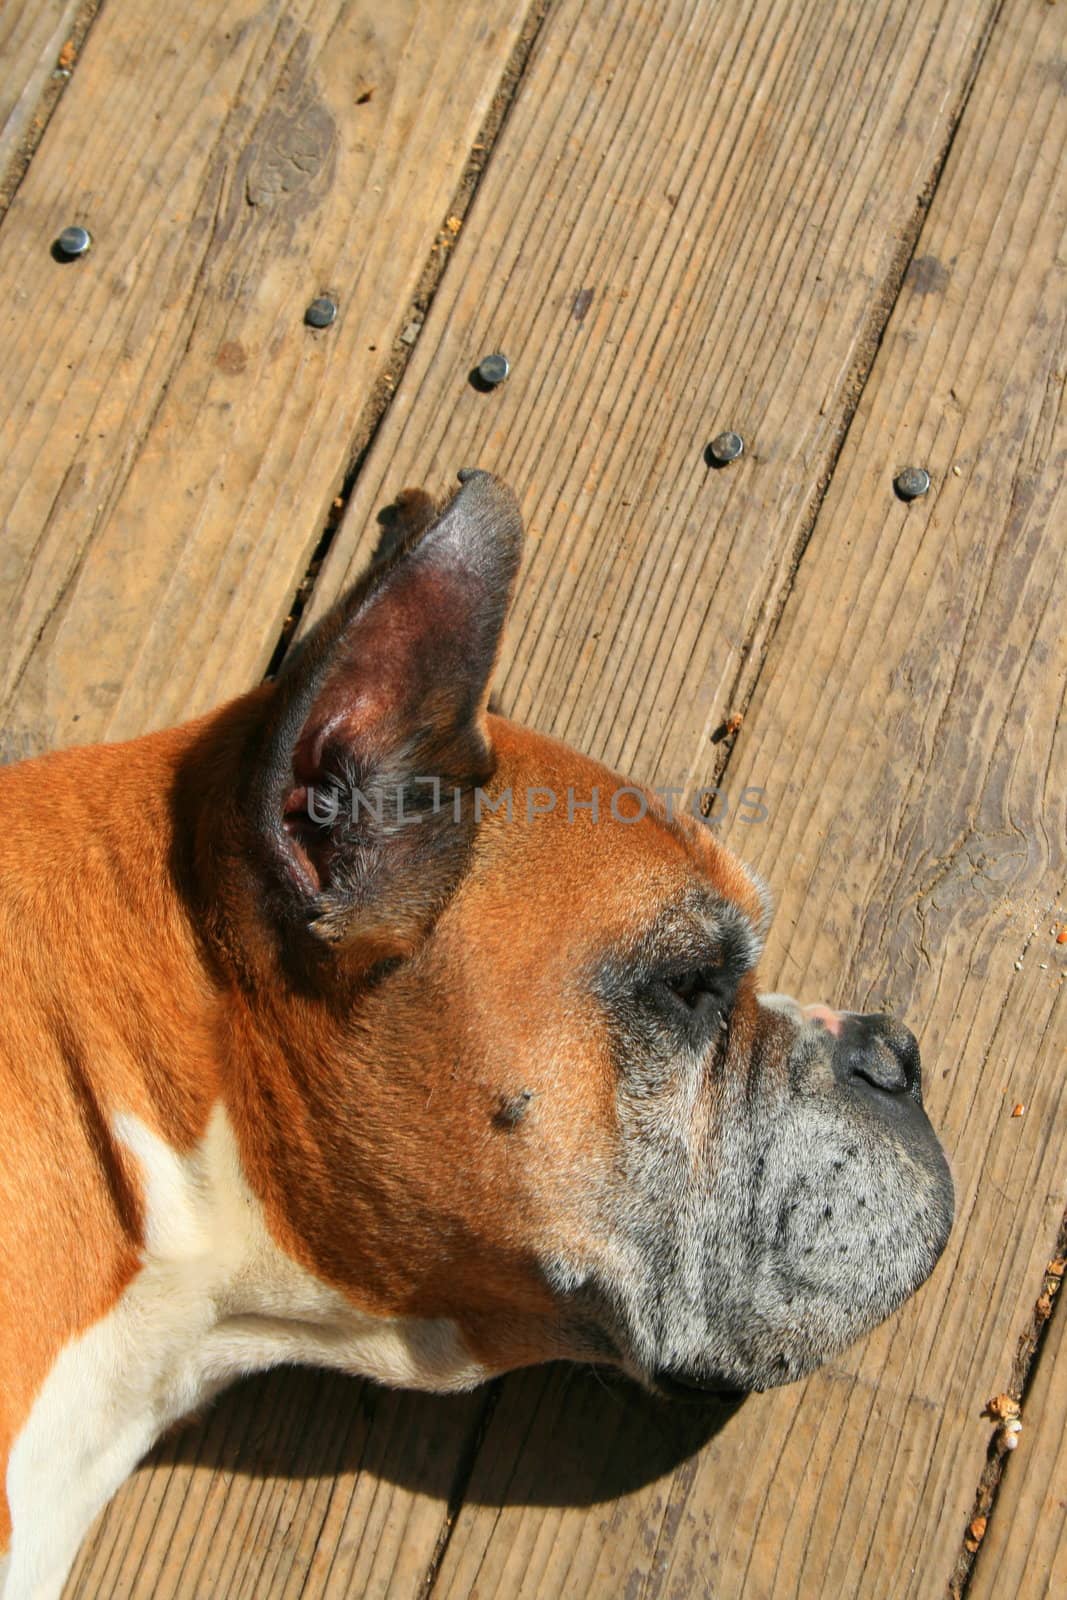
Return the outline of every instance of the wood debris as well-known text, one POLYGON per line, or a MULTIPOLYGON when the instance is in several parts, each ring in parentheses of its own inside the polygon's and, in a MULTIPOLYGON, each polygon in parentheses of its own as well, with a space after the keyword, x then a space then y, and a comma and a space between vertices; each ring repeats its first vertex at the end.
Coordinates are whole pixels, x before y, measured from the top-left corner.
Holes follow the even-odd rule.
POLYGON ((965 1545, 968 1551, 973 1554, 977 1551, 985 1534, 987 1526, 987 1518, 983 1516, 976 1516, 969 1525, 967 1534, 965 1538, 965 1545))
POLYGON ((1020 1406, 1018 1402, 1005 1392, 994 1396, 987 1402, 981 1415, 988 1417, 992 1420, 1000 1422, 1016 1419, 1020 1416, 1020 1406))

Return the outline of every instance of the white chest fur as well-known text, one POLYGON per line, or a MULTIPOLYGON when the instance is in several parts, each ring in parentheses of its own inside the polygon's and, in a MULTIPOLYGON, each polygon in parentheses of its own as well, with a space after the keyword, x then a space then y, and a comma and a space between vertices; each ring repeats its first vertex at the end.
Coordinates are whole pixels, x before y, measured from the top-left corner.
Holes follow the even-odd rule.
POLYGON ((326 1365, 397 1385, 441 1390, 473 1387, 488 1375, 464 1347, 453 1323, 443 1320, 385 1319, 358 1312, 338 1293, 292 1262, 274 1243, 240 1169, 233 1132, 221 1108, 216 1109, 200 1147, 181 1157, 134 1117, 118 1116, 114 1129, 142 1166, 147 1227, 143 1267, 111 1312, 61 1351, 16 1442, 8 1465, 7 1490, 14 1530, 3 1600, 49 1600, 58 1595, 84 1533, 115 1490, 163 1430, 238 1376, 287 1361, 326 1365))

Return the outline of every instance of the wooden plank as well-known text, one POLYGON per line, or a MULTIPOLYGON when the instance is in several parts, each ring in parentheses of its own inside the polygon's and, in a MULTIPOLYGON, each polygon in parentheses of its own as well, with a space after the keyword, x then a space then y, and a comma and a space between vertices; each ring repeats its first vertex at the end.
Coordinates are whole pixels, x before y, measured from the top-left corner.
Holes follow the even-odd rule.
MULTIPOLYGON (((246 687, 269 653, 349 457, 358 417, 373 391, 523 22, 524 7, 463 5, 259 4, 244 0, 171 8, 162 30, 157 7, 138 0, 110 0, 0 233, 5 338, 0 355, 0 586, 5 624, 0 633, 0 760, 54 743, 140 730, 246 687), (67 220, 85 221, 95 234, 91 256, 71 267, 51 261, 49 242, 67 220), (323 288, 337 292, 341 316, 326 334, 302 326, 305 303, 323 288), (203 640, 224 640, 209 687, 203 640)), ((439 1403, 373 1395, 366 1385, 281 1373, 224 1399, 203 1425, 185 1430, 131 1481, 99 1523, 67 1593, 154 1595, 226 1592, 319 1594, 418 1587, 434 1550, 452 1481, 485 1397, 439 1403)))
POLYGON ((205 706, 253 680, 270 652, 348 464, 361 410, 371 397, 523 21, 526 0, 495 7, 416 0, 381 8, 361 0, 181 0, 161 28, 156 0, 116 0, 107 6, 0 232, 0 286, 4 334, 0 356, 0 612, 0 722, 18 749, 141 731, 205 706), (72 266, 53 262, 49 245, 64 223, 84 222, 95 236, 91 254, 72 266), (307 302, 327 290, 338 298, 339 319, 325 332, 303 326, 307 302))
MULTIPOLYGON (((1064 22, 1061 10, 1011 0, 1003 11, 933 210, 759 683, 728 779, 768 789, 771 826, 729 830, 782 900, 766 972, 770 983, 874 1007, 892 997, 923 1038, 933 1114, 954 1156, 961 1219, 933 1283, 881 1332, 802 1390, 754 1398, 714 1436, 695 1464, 604 1509, 500 1502, 497 1465, 516 1445, 514 1410, 498 1408, 439 1572, 434 1596, 565 1594, 923 1595, 944 1592, 989 1439, 978 1410, 1007 1364, 1064 1207, 1063 961, 1039 934, 1067 893, 1064 697, 1063 426, 1064 22), (913 459, 930 465, 937 493, 907 509, 891 496, 893 472, 913 459)), ((369 460, 315 602, 319 610, 369 550, 374 512, 401 483, 478 461, 525 489, 534 538, 504 679, 504 704, 659 783, 699 780, 713 762, 707 735, 731 707, 743 653, 759 656, 809 507, 831 465, 849 405, 849 374, 891 272, 893 222, 916 191, 929 120, 966 76, 960 33, 973 8, 907 11, 908 49, 883 10, 855 91, 840 93, 842 33, 821 6, 816 50, 800 16, 734 14, 713 51, 699 35, 706 14, 670 14, 671 28, 590 7, 560 10, 510 124, 415 359, 369 460), (695 467, 704 438, 730 423, 755 444, 735 470, 706 476, 695 467), (493 346, 512 355, 514 376, 493 396, 467 394, 461 376, 493 346), (843 120, 831 145, 815 145, 829 103, 843 120), (935 59, 930 80, 903 84, 900 74, 935 59), (878 241, 885 277, 857 267, 878 241), (581 288, 596 289, 582 322, 573 313, 581 288), (733 75, 770 73, 760 93, 733 75)), ((591 1431, 584 1448, 601 1458, 613 1441, 591 1431)))
POLYGON ((1020 1446, 1008 1460, 968 1590, 968 1600, 998 1600, 1005 1595, 1021 1600, 1053 1599, 1067 1591, 1067 1322, 1061 1305, 1055 1313, 1024 1408, 1024 1425, 1020 1446))
POLYGON ((182 1428, 130 1479, 87 1543, 65 1593, 69 1600, 106 1595, 174 1600, 210 1595, 235 1600, 320 1600, 324 1597, 419 1594, 463 1452, 485 1404, 484 1396, 432 1397, 389 1391, 329 1373, 287 1371, 247 1381, 218 1401, 200 1425, 182 1428))
MULTIPOLYGON (((701 1504, 701 1514, 711 1519, 713 1509, 716 1513, 714 1520, 717 1524, 720 1517, 725 1520, 729 1518, 733 1507, 743 1514, 752 1508, 744 1502, 741 1493, 735 1493, 736 1483, 735 1451, 731 1448, 725 1452, 725 1461, 720 1461, 717 1477, 717 1483, 729 1485, 729 1492, 718 1491, 718 1506, 708 1505, 707 1484, 702 1483, 701 1492, 704 1498, 701 1504)), ((586 1539, 592 1539, 593 1543, 591 1547, 597 1554, 599 1559, 608 1541, 610 1529, 598 1528, 598 1524, 605 1520, 602 1513, 596 1515, 595 1522, 589 1517, 581 1517, 569 1512, 566 1515, 557 1519, 560 1526, 572 1527, 580 1526, 586 1539)), ((676 1547, 672 1540, 670 1529, 672 1524, 668 1521, 665 1525, 661 1522, 658 1526, 663 1539, 660 1549, 644 1556, 648 1566, 643 1570, 661 1574, 665 1569, 664 1562, 673 1555, 676 1547)), ((631 1536, 635 1537, 635 1542, 643 1547, 649 1530, 647 1527, 638 1529, 633 1523, 626 1524, 627 1514, 627 1503, 624 1502, 613 1515, 612 1522, 626 1525, 631 1536)), ((684 1485, 677 1483, 670 1489, 670 1502, 666 1508, 666 1512, 670 1512, 673 1518, 675 1506, 678 1510, 678 1519, 684 1520, 684 1515, 687 1511, 687 1499, 682 1491, 684 1485)), ((773 1453, 776 1441, 782 1442, 784 1448, 789 1438, 788 1427, 767 1427, 764 1448, 773 1453)), ((449 1560, 459 1559, 462 1554, 467 1535, 462 1525, 468 1519, 464 1518, 461 1522, 461 1528, 453 1538, 453 1543, 449 1553, 449 1560)), ((728 1444, 736 1435, 738 1424, 748 1425, 743 1412, 741 1418, 734 1420, 722 1434, 722 1440, 728 1444)), ((794 1450, 791 1456, 786 1452, 787 1457, 795 1466, 798 1462, 801 1467, 806 1468, 808 1464, 803 1451, 794 1450)), ((729 483, 719 483, 723 475, 719 474, 713 479, 708 479, 709 487, 720 490, 729 487, 729 483)), ((827 449, 822 458, 823 462, 828 462, 832 455, 831 447, 834 443, 834 437, 831 432, 827 436, 827 449)), ((509 1507, 506 1513, 500 1517, 501 1529, 498 1539, 506 1532, 508 1517, 514 1508, 509 1507)), ((887 1437, 894 1437, 897 1418, 890 1416, 887 1423, 887 1437)), ((713 1556, 718 1556, 718 1551, 711 1547, 710 1542, 705 1545, 706 1558, 710 1566, 713 1556)), ((446 1584, 452 1581, 455 1573, 447 1569, 442 1577, 446 1584)), ((707 707, 715 702, 709 696, 705 696, 704 715, 706 722, 708 713, 707 707)), ((647 538, 655 526, 651 516, 645 528, 645 535, 647 538)), ((848 1378, 845 1383, 851 1395, 855 1394, 857 1386, 848 1378)), ((768 1398, 767 1404, 769 1408, 779 1405, 782 1401, 768 1398)), ((547 721, 546 702, 542 702, 540 714, 547 721)), ((595 572, 587 574, 587 582, 591 584, 595 583, 595 572)), ((778 1417, 782 1414, 768 1409, 768 1414, 771 1418, 778 1417)), ((610 390, 605 400, 605 404, 614 403, 610 390)), ((846 391, 842 388, 835 390, 835 395, 838 399, 846 391)), ((666 427, 667 420, 661 414, 659 421, 661 427, 666 427)), ((486 1525, 484 1519, 478 1524, 484 1535, 486 1525)), ((785 1491, 779 1487, 780 1503, 784 1500, 785 1491)), ((754 464, 751 455, 745 465, 745 469, 754 464)), ((694 768, 700 767, 696 757, 692 756, 694 768)), ((665 520, 660 525, 665 531, 669 531, 665 520)), ((687 1559, 693 1560, 693 1553, 691 1549, 687 1554, 687 1559)), ((864 1402, 861 1388, 859 1399, 861 1407, 864 1402)), ((500 1551, 501 1543, 494 1543, 493 1548, 500 1551)), ((694 1570, 706 1573, 707 1568, 698 1567, 694 1570)), ((672 524, 669 529, 671 537, 675 537, 672 524)), ((490 460, 486 464, 497 465, 498 461, 490 460)), ((414 474, 408 473, 398 475, 398 481, 400 476, 410 476, 414 474)), ((657 440, 662 447, 662 433, 657 440)), ((604 414, 610 417, 614 413, 610 411, 604 414)), ((676 1571, 673 1577, 678 1578, 680 1574, 676 1571)), ((493 399, 503 399, 505 396, 498 396, 493 399)), ((948 48, 944 41, 941 48, 948 48)), ((883 216, 882 225, 884 231, 885 221, 883 216)), ((468 1543, 467 1547, 469 1551, 473 1547, 468 1543)), ((544 1592, 551 1592, 551 1586, 544 1592)), ((736 473, 733 481, 738 481, 736 473)), ((530 418, 528 413, 526 420, 529 422, 530 418)), ((571 418, 573 433, 573 414, 571 418)), ((842 1468, 837 1469, 840 1476, 842 1468)), ((563 436, 564 441, 566 437, 566 430, 563 436)), ((707 1534, 708 1541, 712 1535, 707 1534)), ((751 483, 748 490, 751 494, 751 483)), ((557 437, 556 444, 561 441, 557 437)), ((481 353, 475 349, 475 354, 481 353)), ((749 474, 750 479, 755 475, 749 474)), ((901 56, 899 50, 896 55, 901 56)), ((646 477, 648 468, 646 463, 646 477)), ((453 460, 450 465, 456 464, 453 460)), ((699 348, 694 345, 692 349, 699 348)), ((664 770, 669 770, 665 765, 664 770)), ((839 331, 835 328, 835 334, 839 331)), ((438 393, 438 399, 442 398, 438 393)))
MULTIPOLYGON (((961 1215, 948 1255, 928 1289, 885 1329, 804 1390, 752 1400, 704 1452, 695 1474, 637 1498, 632 1509, 635 1593, 690 1593, 714 1582, 716 1595, 940 1595, 959 1546, 990 1430, 978 1411, 1008 1368, 1063 1209, 1067 1092, 1062 1073, 1067 1003, 1063 960, 1047 931, 1067 892, 1067 731, 1063 719, 1067 578, 1062 557, 1065 365, 1061 246, 1067 214, 1062 19, 1017 3, 1006 8, 903 292, 750 709, 728 782, 765 788, 773 812, 768 828, 729 831, 780 893, 767 979, 799 992, 854 998, 874 1009, 892 999, 916 1025, 930 1066, 930 1103, 953 1153, 961 1215), (893 471, 917 459, 933 472, 937 496, 906 509, 890 495, 893 471)), ((463 1594, 477 1566, 479 1594, 516 1593, 507 1553, 524 1513, 510 1510, 491 1524, 474 1508, 460 1519, 441 1575, 440 1594, 463 1594)), ((579 1564, 592 1592, 610 1592, 609 1552, 581 1514, 557 1527, 542 1592, 562 1592, 554 1578, 579 1564)))
POLYGON ((49 101, 57 96, 64 80, 53 78, 56 72, 68 72, 73 64, 73 51, 60 66, 59 55, 75 30, 80 14, 86 9, 84 0, 18 0, 0 7, 0 211, 6 205, 10 184, 45 118, 49 101))
MULTIPOLYGON (((957 1184, 959 1220, 945 1259, 925 1293, 829 1377, 773 1404, 788 1432, 788 1454, 750 1484, 724 1565, 757 1594, 941 1595, 954 1568, 990 1436, 980 1408, 1005 1383, 1064 1213, 1066 959, 1049 930, 1067 911, 1067 571, 1063 559, 1066 350, 1062 248, 1067 219, 1067 26, 1063 15, 1013 0, 1004 8, 909 274, 751 707, 729 781, 764 786, 780 810, 767 829, 730 828, 782 896, 770 980, 807 993, 828 986, 874 1010, 892 1002, 910 1019, 923 1044, 932 1117, 947 1139, 957 1184), (935 493, 906 508, 888 490, 893 473, 909 461, 929 467, 935 493), (790 1504, 790 1463, 807 1463, 802 1490, 790 1504)), ((742 1454, 756 1447, 754 1424, 733 1442, 742 1454)), ((681 1541, 664 1581, 687 1556, 681 1541)))
MULTIPOLYGON (((681 1487, 692 1481, 701 1445, 730 1422, 726 1407, 669 1405, 644 1395, 624 1381, 571 1365, 517 1374, 506 1381, 466 1491, 465 1504, 432 1592, 436 1595, 637 1596, 646 1573, 661 1564, 677 1531, 681 1487)), ((721 1594, 694 1565, 691 1586, 677 1588, 678 1598, 721 1594)), ((711 1504, 720 1505, 728 1488, 721 1484, 711 1504)))
POLYGON ((780 591, 807 533, 883 325, 993 6, 957 0, 858 8, 838 0, 758 0, 725 9, 682 0, 640 6, 613 0, 567 0, 551 18, 394 405, 362 473, 315 595, 315 616, 364 563, 378 535, 375 513, 403 483, 450 483, 457 468, 477 462, 503 474, 522 496, 532 543, 498 688, 503 705, 620 766, 682 782, 675 751, 699 752, 737 681, 759 657, 780 591), (709 472, 702 458, 708 439, 731 426, 748 440, 744 460, 731 472, 709 472), (465 382, 473 363, 496 348, 510 355, 513 374, 499 391, 480 395, 465 382))

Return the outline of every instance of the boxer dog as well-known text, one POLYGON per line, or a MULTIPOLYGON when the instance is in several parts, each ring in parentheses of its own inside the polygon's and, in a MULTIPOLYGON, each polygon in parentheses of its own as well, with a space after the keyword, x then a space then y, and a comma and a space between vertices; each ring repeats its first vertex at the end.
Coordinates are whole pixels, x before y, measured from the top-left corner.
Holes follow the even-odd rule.
POLYGON ((900 1022, 760 995, 755 970, 768 917, 768 894, 697 819, 551 739, 487 712, 488 688, 520 559, 522 524, 510 490, 475 471, 439 516, 418 493, 406 496, 407 533, 291 655, 279 679, 188 725, 124 744, 46 755, 0 773, 0 1094, 5 1142, 0 1171, 0 1548, 7 1548, 6 1600, 57 1596, 88 1525, 163 1429, 239 1375, 288 1361, 321 1363, 390 1384, 451 1391, 550 1357, 611 1364, 666 1394, 758 1389, 799 1379, 892 1313, 928 1276, 948 1237, 954 1200, 946 1162, 921 1106, 919 1049, 900 1022))

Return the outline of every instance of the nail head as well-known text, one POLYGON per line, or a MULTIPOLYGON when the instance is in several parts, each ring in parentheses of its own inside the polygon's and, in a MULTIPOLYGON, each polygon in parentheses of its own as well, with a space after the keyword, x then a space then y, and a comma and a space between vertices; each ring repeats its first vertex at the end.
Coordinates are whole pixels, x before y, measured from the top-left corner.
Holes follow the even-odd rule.
POLYGON ((497 352, 486 356, 480 361, 476 369, 477 374, 483 384, 490 388, 494 388, 506 380, 510 372, 510 363, 504 354, 497 352))
POLYGON ((331 297, 322 296, 314 299, 308 306, 305 313, 305 321, 308 326, 319 329, 328 328, 336 319, 338 308, 336 303, 331 297))
POLYGON ((86 254, 92 243, 91 235, 87 229, 79 225, 73 225, 63 229, 55 242, 55 253, 64 260, 75 260, 86 254))
POLYGON ((906 467, 894 478, 894 489, 898 497, 906 502, 926 495, 931 485, 930 473, 923 467, 906 467))
POLYGON ((733 431, 724 431, 715 437, 707 447, 707 459, 711 465, 724 466, 737 459, 744 453, 744 442, 742 436, 733 431))

